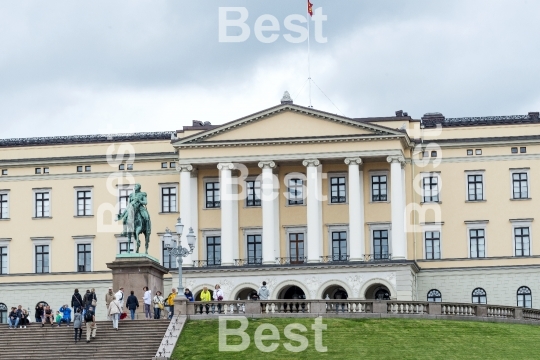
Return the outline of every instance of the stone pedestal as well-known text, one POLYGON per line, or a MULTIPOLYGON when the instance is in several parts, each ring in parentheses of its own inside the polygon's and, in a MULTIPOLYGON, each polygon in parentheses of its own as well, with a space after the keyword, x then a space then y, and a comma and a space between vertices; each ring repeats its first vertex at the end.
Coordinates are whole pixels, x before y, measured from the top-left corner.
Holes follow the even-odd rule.
MULTIPOLYGON (((140 306, 137 312, 139 320, 144 318, 144 305, 143 296, 144 294, 143 287, 148 286, 154 297, 157 291, 161 291, 164 297, 169 294, 164 294, 163 275, 170 271, 161 265, 158 260, 148 255, 132 253, 130 254, 123 254, 117 255, 116 259, 111 263, 107 263, 107 267, 112 270, 113 278, 113 291, 117 292, 121 286, 124 288, 124 305, 132 290, 139 301, 140 306)), ((153 317, 153 305, 151 311, 153 317)))

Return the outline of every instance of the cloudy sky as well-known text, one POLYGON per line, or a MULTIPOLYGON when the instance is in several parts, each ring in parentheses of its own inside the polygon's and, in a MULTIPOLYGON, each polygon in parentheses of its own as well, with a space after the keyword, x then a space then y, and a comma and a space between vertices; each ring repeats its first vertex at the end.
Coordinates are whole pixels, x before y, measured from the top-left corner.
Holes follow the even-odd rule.
MULTIPOLYGON (((161 0, 47 1, 1 0, 0 5, 0 138, 147 131, 165 131, 178 129, 196 119, 219 124, 277 104, 285 90, 289 90, 296 103, 308 106, 307 76, 307 43, 291 44, 284 39, 283 21, 290 14, 306 14, 306 0, 243 1, 239 0, 161 0), (245 7, 250 15, 246 22, 252 30, 249 40, 239 43, 219 43, 219 7, 245 7), (280 21, 279 40, 270 44, 258 42, 253 30, 257 17, 272 14, 280 21)), ((312 0, 315 9, 320 7, 328 17, 322 28, 327 43, 317 43, 312 37, 311 60, 312 77, 323 93, 313 86, 313 107, 354 117, 391 115, 402 108, 416 118, 427 112, 441 112, 448 117, 521 114, 540 110, 540 48, 538 44, 540 33, 540 2, 536 0, 453 0, 449 1, 397 0, 312 0)), ((229 29, 228 35, 238 35, 240 29, 229 29)))

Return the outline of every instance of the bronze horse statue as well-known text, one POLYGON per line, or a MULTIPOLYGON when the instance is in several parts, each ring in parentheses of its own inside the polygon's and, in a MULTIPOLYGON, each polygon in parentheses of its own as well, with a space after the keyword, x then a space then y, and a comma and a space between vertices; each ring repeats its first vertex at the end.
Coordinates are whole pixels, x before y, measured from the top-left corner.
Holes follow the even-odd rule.
POLYGON ((140 191, 142 185, 138 184, 135 184, 134 191, 128 196, 128 203, 124 212, 118 215, 118 221, 122 220, 123 224, 123 231, 121 236, 126 236, 128 239, 128 247, 127 252, 130 253, 131 240, 133 236, 136 241, 137 248, 135 253, 139 253, 140 243, 139 235, 144 233, 145 239, 145 253, 148 254, 148 250, 151 231, 151 221, 146 207, 147 203, 147 194, 140 191))

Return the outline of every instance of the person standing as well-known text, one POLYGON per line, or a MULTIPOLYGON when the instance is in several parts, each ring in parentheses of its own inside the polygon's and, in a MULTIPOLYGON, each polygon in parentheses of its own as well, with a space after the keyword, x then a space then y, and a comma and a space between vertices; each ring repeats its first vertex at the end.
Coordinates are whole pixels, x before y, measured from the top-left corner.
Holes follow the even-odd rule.
POLYGON ((121 313, 122 313, 123 305, 123 301, 124 297, 123 292, 123 288, 120 288, 118 292, 115 295, 115 299, 109 304, 108 315, 112 318, 113 324, 113 328, 117 330, 118 332, 118 325, 121 313))
POLYGON ((84 317, 86 324, 86 342, 88 343, 90 342, 90 338, 95 339, 96 335, 97 326, 95 320, 95 316, 94 309, 91 305, 86 312, 85 316, 84 317))
POLYGON ((75 343, 81 340, 82 334, 82 319, 81 308, 79 307, 80 308, 76 308, 73 321, 74 333, 74 337, 75 343))
POLYGON ((172 288, 171 291, 166 300, 165 305, 169 307, 169 310, 168 319, 172 319, 172 318, 174 315, 174 301, 177 295, 177 290, 174 288, 172 288))
POLYGON ((213 297, 214 301, 218 301, 218 315, 219 314, 221 313, 221 303, 219 303, 220 302, 224 300, 224 293, 219 284, 216 284, 215 287, 214 294, 213 292, 213 297))
POLYGON ((130 297, 129 295, 126 302, 126 307, 130 310, 131 316, 131 320, 134 320, 135 318, 135 312, 138 307, 139 307, 139 303, 137 298, 134 294, 134 291, 131 291, 130 293, 130 297))
POLYGON ((151 310, 152 299, 151 292, 147 286, 146 285, 143 289, 144 293, 143 298, 144 307, 145 317, 147 320, 151 319, 151 310))
POLYGON ((185 288, 185 290, 184 294, 187 300, 191 302, 195 301, 194 300, 194 298, 192 292, 187 288, 185 288))
MULTIPOLYGON (((207 287, 203 287, 203 290, 200 295, 200 301, 203 302, 210 302, 211 300, 211 294, 207 287)), ((208 315, 210 306, 207 303, 205 306, 206 310, 206 315, 207 313, 208 315)), ((203 310, 203 306, 201 303, 200 308, 200 312, 202 315, 203 310)))
POLYGON ((19 323, 19 318, 17 314, 17 309, 14 307, 12 307, 8 317, 8 321, 9 329, 16 329, 19 323))
POLYGON ((260 300, 268 300, 269 298, 270 293, 269 290, 266 285, 266 281, 263 281, 262 285, 259 289, 258 294, 260 300))
POLYGON ((106 307, 107 309, 109 308, 109 304, 115 299, 115 295, 111 286, 108 290, 108 291, 105 296, 106 307))
POLYGON ((35 310, 35 317, 36 323, 41 323, 44 312, 44 310, 43 303, 40 303, 36 305, 35 310))
POLYGON ((94 288, 92 288, 91 291, 91 305, 94 309, 94 314, 96 313, 97 299, 97 295, 94 288))
POLYGON ((157 290, 156 294, 153 299, 154 309, 154 319, 160 319, 161 313, 161 311, 164 307, 164 299, 161 292, 157 290))
POLYGON ((77 309, 82 309, 83 305, 83 301, 78 289, 75 289, 71 301, 71 307, 72 307, 74 312, 76 312, 77 309))

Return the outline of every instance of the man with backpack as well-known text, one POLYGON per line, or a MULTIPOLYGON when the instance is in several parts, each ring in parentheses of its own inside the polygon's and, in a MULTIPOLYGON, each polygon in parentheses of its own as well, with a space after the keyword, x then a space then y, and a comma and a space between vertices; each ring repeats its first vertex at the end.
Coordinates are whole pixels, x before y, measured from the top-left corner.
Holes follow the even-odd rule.
POLYGON ((84 318, 84 319, 86 323, 86 342, 88 343, 90 342, 90 338, 95 339, 96 335, 97 326, 95 322, 95 316, 94 309, 91 305, 86 312, 84 318))

